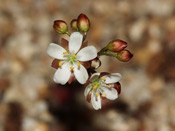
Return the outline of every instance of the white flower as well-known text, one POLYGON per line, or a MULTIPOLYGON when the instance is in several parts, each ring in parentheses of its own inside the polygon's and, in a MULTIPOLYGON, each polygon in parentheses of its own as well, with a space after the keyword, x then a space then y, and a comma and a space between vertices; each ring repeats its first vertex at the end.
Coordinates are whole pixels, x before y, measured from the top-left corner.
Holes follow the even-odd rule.
POLYGON ((101 109, 101 97, 105 97, 110 100, 116 100, 114 99, 118 98, 118 93, 116 89, 112 87, 113 84, 117 82, 122 78, 120 74, 118 73, 107 74, 103 76, 100 75, 100 73, 95 73, 91 76, 90 81, 90 82, 86 88, 84 92, 84 95, 87 100, 88 95, 92 96, 90 97, 93 108, 97 110, 100 109, 101 109))
POLYGON ((87 71, 83 65, 81 65, 80 61, 84 62, 87 61, 94 59, 96 56, 97 58, 97 51, 95 47, 91 46, 84 47, 84 48, 79 51, 80 48, 82 44, 83 38, 82 34, 79 33, 79 32, 75 32, 71 34, 68 47, 69 51, 67 51, 62 47, 59 45, 52 43, 49 46, 47 51, 48 55, 52 57, 60 60, 59 63, 59 67, 56 72, 54 76, 54 81, 63 85, 67 83, 71 75, 71 73, 74 73, 75 77, 79 83, 83 84, 87 81, 88 77, 88 75, 87 71))

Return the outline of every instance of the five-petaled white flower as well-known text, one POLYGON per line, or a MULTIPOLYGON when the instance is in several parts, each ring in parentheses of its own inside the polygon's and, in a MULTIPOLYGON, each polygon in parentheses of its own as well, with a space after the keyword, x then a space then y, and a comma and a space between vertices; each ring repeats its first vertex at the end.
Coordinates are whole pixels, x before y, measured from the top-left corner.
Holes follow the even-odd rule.
POLYGON ((101 76, 101 74, 99 73, 95 73, 91 76, 90 81, 90 82, 86 88, 84 92, 84 93, 86 100, 89 94, 90 96, 91 102, 94 109, 99 110, 97 109, 101 109, 101 97, 104 97, 111 100, 115 100, 118 96, 118 93, 116 89, 112 87, 112 85, 122 79, 121 75, 118 73, 106 74, 101 76))
POLYGON ((59 45, 52 43, 49 46, 47 51, 48 55, 52 57, 60 60, 59 63, 59 67, 54 75, 54 81, 63 85, 67 83, 71 75, 71 73, 74 73, 75 77, 79 83, 83 84, 87 81, 88 77, 88 75, 87 71, 83 65, 80 63, 83 62, 88 61, 94 59, 96 56, 97 58, 97 51, 95 47, 93 46, 89 46, 85 47, 80 50, 81 45, 82 47, 83 36, 79 32, 75 32, 71 34, 69 42, 68 49, 70 51, 67 51, 62 47, 59 45))

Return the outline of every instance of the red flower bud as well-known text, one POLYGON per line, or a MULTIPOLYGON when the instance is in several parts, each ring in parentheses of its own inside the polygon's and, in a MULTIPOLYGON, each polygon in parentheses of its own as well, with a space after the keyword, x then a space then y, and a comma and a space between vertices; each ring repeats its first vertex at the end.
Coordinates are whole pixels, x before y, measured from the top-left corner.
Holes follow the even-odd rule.
POLYGON ((117 55, 118 60, 125 62, 129 61, 133 56, 133 55, 130 51, 126 50, 122 50, 124 51, 119 52, 117 55))
POLYGON ((58 20, 54 21, 53 27, 56 32, 60 34, 64 34, 68 31, 68 27, 66 23, 67 22, 65 22, 61 20, 58 20))
POLYGON ((71 25, 72 29, 77 30, 78 29, 77 25, 77 21, 78 20, 74 19, 71 21, 71 25))
POLYGON ((91 60, 91 67, 95 69, 99 68, 101 66, 101 62, 97 56, 95 59, 91 60))
POLYGON ((88 18, 85 14, 81 14, 78 16, 77 25, 79 30, 83 32, 87 32, 89 30, 90 26, 90 22, 88 18))
POLYGON ((107 49, 113 52, 119 52, 126 48, 127 47, 127 43, 121 40, 115 40, 111 41, 107 46, 107 49))

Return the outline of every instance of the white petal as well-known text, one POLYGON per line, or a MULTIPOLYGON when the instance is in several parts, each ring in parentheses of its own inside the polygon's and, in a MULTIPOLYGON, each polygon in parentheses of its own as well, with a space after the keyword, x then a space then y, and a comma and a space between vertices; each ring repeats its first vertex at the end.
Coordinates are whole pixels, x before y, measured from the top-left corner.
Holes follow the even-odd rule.
POLYGON ((88 74, 86 69, 84 67, 83 65, 82 67, 81 63, 79 68, 77 67, 75 67, 74 72, 75 77, 80 84, 85 84, 88 78, 88 74))
POLYGON ((77 59, 80 61, 88 61, 94 59, 96 56, 97 58, 97 51, 95 47, 93 46, 88 46, 84 48, 79 51, 77 55, 77 59))
POLYGON ((92 105, 95 110, 101 109, 101 99, 99 93, 97 97, 96 96, 94 92, 91 94, 91 101, 92 105))
POLYGON ((89 93, 90 89, 91 91, 92 86, 89 84, 90 85, 86 86, 84 93, 85 99, 89 93))
POLYGON ((94 73, 93 75, 92 73, 92 77, 91 75, 90 81, 92 81, 99 77, 100 73, 94 73))
POLYGON ((112 100, 116 100, 114 99, 118 98, 118 93, 116 89, 107 87, 102 87, 100 88, 104 91, 103 94, 106 93, 106 98, 112 100))
POLYGON ((117 73, 111 73, 113 74, 106 75, 101 78, 105 78, 107 80, 105 82, 106 84, 118 82, 120 80, 121 80, 122 77, 121 74, 117 73))
POLYGON ((60 69, 59 67, 54 75, 54 80, 55 82, 63 85, 66 84, 70 77, 71 73, 70 69, 70 65, 68 63, 64 63, 60 69))
POLYGON ((83 36, 83 35, 78 32, 75 32, 71 34, 69 42, 69 52, 73 53, 77 53, 77 52, 80 48, 82 44, 83 36))
POLYGON ((66 50, 62 47, 59 45, 52 43, 51 43, 48 48, 47 51, 48 55, 54 58, 60 59, 64 59, 63 56, 63 52, 66 52, 66 50))

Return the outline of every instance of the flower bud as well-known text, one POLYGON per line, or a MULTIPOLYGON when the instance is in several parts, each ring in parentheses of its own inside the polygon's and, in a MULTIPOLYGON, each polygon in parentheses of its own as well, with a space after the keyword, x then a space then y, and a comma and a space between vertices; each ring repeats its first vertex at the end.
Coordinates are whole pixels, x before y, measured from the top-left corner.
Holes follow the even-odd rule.
POLYGON ((99 68, 101 66, 101 62, 97 56, 96 58, 91 61, 91 67, 95 69, 99 68))
POLYGON ((81 14, 78 16, 77 25, 80 31, 85 32, 87 32, 89 30, 90 26, 90 22, 87 16, 83 14, 81 14))
POLYGON ((126 62, 130 60, 133 56, 133 55, 130 51, 126 50, 124 50, 122 51, 117 54, 118 61, 119 60, 123 62, 126 62))
POLYGON ((72 29, 77 30, 78 29, 77 25, 77 21, 78 20, 74 19, 71 21, 71 25, 72 29))
POLYGON ((68 27, 66 23, 67 22, 65 22, 61 20, 56 20, 55 22, 54 20, 54 24, 53 27, 56 32, 60 34, 64 34, 68 31, 68 27))
POLYGON ((127 47, 127 43, 121 40, 115 40, 111 41, 107 46, 107 49, 113 52, 119 52, 126 48, 127 47))

